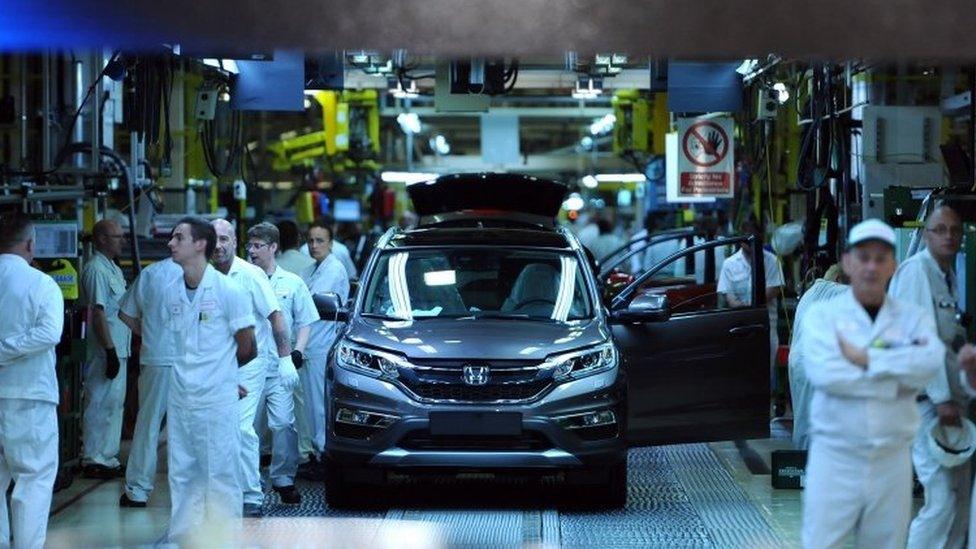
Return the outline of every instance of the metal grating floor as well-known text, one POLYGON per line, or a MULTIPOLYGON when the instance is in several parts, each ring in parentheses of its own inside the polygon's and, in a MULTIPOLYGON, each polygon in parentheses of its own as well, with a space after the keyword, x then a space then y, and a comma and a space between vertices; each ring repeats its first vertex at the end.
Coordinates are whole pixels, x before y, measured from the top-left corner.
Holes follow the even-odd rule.
MULTIPOLYGON (((323 489, 320 483, 298 483, 305 499, 300 506, 282 506, 273 492, 267 495, 264 506, 265 517, 345 517, 374 520, 352 521, 349 527, 371 529, 359 533, 374 536, 382 530, 384 523, 420 522, 437 525, 440 546, 462 548, 541 546, 581 548, 588 547, 746 547, 753 548, 780 547, 784 545, 760 511, 751 503, 706 444, 633 449, 629 455, 629 502, 625 508, 608 512, 556 510, 558 501, 552 500, 550 487, 516 482, 496 482, 480 479, 432 484, 426 481, 412 482, 396 489, 409 492, 403 502, 397 499, 397 508, 374 512, 336 512, 325 506, 323 489), (446 492, 446 499, 424 500, 423 494, 446 492), (420 494, 415 506, 410 500, 420 494)), ((563 497, 586 497, 578 492, 563 497)))

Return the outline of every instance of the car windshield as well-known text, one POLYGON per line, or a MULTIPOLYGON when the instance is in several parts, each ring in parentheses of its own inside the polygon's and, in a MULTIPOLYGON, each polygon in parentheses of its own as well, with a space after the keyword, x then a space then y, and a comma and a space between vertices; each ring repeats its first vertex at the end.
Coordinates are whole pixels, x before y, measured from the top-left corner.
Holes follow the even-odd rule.
POLYGON ((366 316, 394 319, 410 319, 430 317, 447 318, 505 318, 561 322, 591 318, 592 311, 581 267, 575 256, 569 253, 545 250, 473 248, 397 250, 382 254, 368 286, 363 311, 366 316))

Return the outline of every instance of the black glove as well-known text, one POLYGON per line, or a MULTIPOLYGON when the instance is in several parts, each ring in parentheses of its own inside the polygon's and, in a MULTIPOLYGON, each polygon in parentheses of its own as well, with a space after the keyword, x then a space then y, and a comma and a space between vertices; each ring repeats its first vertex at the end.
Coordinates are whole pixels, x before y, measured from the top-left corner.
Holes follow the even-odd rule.
POLYGON ((105 376, 109 379, 115 379, 120 370, 120 362, 115 347, 110 349, 106 349, 106 363, 105 376))
POLYGON ((301 351, 297 350, 293 350, 291 354, 292 361, 296 369, 301 369, 304 363, 304 357, 301 351))

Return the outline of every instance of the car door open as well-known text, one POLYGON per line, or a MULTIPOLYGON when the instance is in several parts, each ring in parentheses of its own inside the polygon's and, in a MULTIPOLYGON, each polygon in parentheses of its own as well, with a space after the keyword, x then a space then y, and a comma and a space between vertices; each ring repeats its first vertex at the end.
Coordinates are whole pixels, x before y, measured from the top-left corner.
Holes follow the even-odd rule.
POLYGON ((752 303, 746 307, 729 308, 722 305, 709 281, 700 285, 693 277, 656 284, 654 274, 676 261, 683 261, 690 254, 705 250, 707 257, 716 247, 751 242, 755 250, 762 248, 754 236, 742 236, 707 242, 676 252, 643 273, 616 296, 610 304, 613 334, 628 381, 628 439, 631 446, 769 437, 769 323, 764 291, 756 288, 765 288, 763 254, 752 254, 752 303))

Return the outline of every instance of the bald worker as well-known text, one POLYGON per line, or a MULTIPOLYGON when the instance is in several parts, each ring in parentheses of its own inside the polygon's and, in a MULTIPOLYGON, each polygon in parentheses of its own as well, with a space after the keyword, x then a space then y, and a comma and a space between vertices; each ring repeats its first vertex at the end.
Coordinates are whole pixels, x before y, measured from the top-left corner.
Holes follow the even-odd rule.
POLYGON ((969 462, 952 467, 943 466, 929 451, 929 435, 934 424, 959 427, 969 407, 969 397, 961 382, 957 353, 964 343, 966 333, 959 313, 955 263, 962 243, 963 229, 962 221, 957 212, 945 205, 939 205, 928 215, 923 236, 927 248, 904 261, 897 271, 889 287, 889 295, 922 307, 934 316, 939 336, 946 349, 940 370, 918 398, 918 409, 922 420, 912 447, 913 466, 924 489, 924 504, 911 524, 907 548, 941 547, 958 548, 965 546, 969 519, 971 478, 969 462))
POLYGON ((84 375, 84 409, 82 423, 83 446, 81 458, 84 476, 91 478, 113 478, 121 476, 119 454, 126 385, 126 364, 129 354, 131 335, 130 329, 118 316, 120 300, 126 291, 126 283, 121 269, 115 262, 121 252, 125 236, 117 222, 102 219, 93 226, 93 253, 83 270, 81 280, 85 303, 90 307, 90 319, 88 331, 87 368, 84 375))

